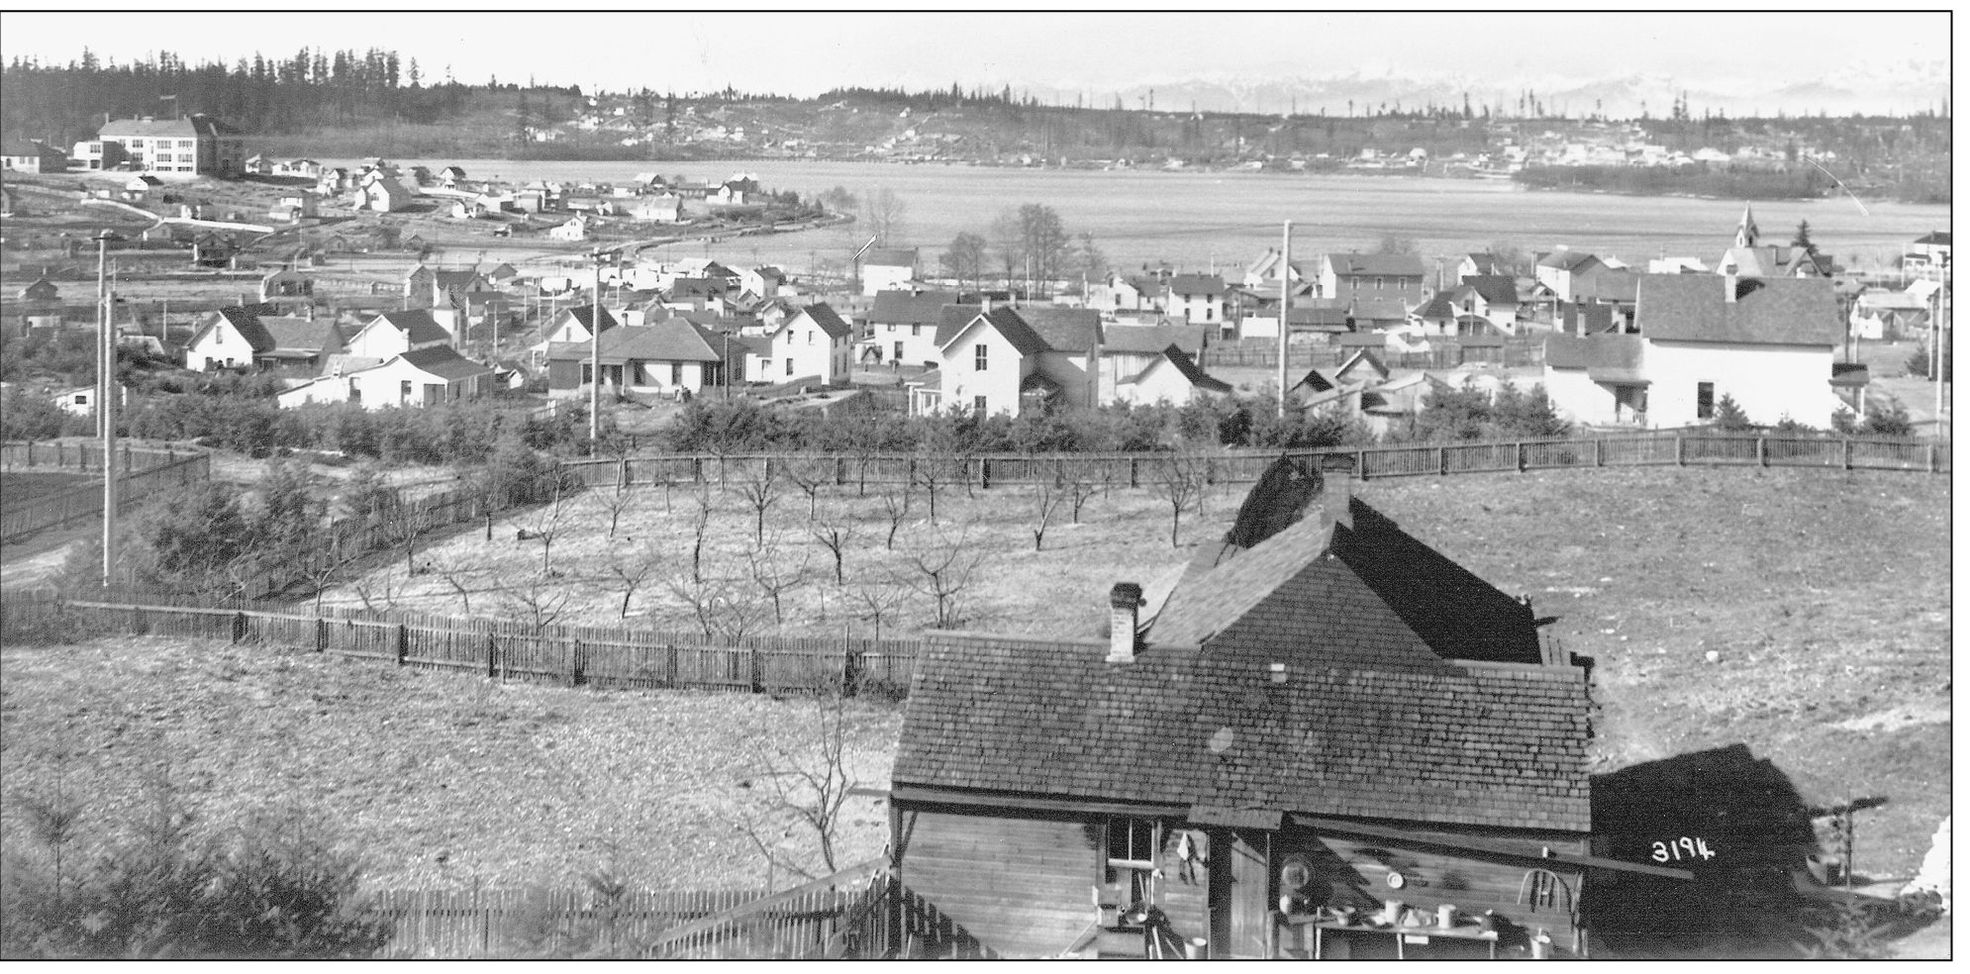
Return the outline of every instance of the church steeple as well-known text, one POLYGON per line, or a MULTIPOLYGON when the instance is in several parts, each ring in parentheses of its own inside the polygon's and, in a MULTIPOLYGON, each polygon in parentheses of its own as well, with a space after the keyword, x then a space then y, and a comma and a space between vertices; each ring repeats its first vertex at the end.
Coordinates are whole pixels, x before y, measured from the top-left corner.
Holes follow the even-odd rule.
POLYGON ((1752 215, 1750 206, 1747 200, 1744 210, 1736 235, 1734 246, 1742 248, 1755 246, 1759 235, 1759 231, 1752 215))

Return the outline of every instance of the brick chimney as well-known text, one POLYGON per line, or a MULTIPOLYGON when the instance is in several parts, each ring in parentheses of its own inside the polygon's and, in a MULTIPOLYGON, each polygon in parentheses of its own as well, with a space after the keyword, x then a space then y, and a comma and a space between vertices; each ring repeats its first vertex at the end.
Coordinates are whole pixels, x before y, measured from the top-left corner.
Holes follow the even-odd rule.
POLYGON ((1106 661, 1110 663, 1124 663, 1133 661, 1137 652, 1137 634, 1140 607, 1143 603, 1143 589, 1138 583, 1121 582, 1114 585, 1111 592, 1110 646, 1106 661))
POLYGON ((1732 274, 1723 275, 1725 286, 1725 300, 1728 304, 1737 302, 1738 288, 1738 279, 1736 275, 1732 274))
POLYGON ((1345 474, 1335 474, 1327 477, 1323 482, 1320 497, 1323 516, 1333 523, 1345 528, 1352 529, 1350 506, 1352 495, 1352 481, 1345 474))

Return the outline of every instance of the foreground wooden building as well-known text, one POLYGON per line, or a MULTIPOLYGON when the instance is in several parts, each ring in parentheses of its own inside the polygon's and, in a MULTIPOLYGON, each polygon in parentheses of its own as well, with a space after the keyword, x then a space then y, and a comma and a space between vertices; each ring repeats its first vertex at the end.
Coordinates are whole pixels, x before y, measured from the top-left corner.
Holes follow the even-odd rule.
POLYGON ((892 855, 901 880, 997 956, 1171 956, 1480 957, 1512 952, 1585 953, 1579 906, 1590 855, 1588 679, 1583 665, 1544 653, 1531 608, 1457 566, 1342 489, 1320 498, 1320 481, 1281 462, 1254 489, 1227 540, 1202 551, 1161 604, 1143 605, 1138 585, 1116 584, 1108 641, 933 633, 917 669, 892 779, 892 855))

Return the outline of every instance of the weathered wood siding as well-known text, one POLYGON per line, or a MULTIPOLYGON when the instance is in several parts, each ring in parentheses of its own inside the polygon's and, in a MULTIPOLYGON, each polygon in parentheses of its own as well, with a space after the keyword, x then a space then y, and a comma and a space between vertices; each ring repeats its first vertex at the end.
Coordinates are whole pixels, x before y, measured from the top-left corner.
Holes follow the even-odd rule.
POLYGON ((1092 891, 1098 876, 1098 819, 998 811, 988 816, 913 809, 898 809, 898 843, 903 883, 934 905, 999 957, 1051 957, 1067 949, 1095 918, 1092 891))
POLYGON ((1209 893, 1210 889, 1210 840, 1207 832, 1200 828, 1185 829, 1173 826, 1166 831, 1166 840, 1160 850, 1158 865, 1165 875, 1159 886, 1159 905, 1168 918, 1174 932, 1186 941, 1195 938, 1209 939, 1210 931, 1209 893), (1182 862, 1177 855, 1179 835, 1188 831, 1199 859, 1189 874, 1191 881, 1186 882, 1182 862))
POLYGON ((1216 833, 1221 839, 1215 848, 1221 854, 1212 860, 1213 867, 1226 874, 1217 899, 1225 921, 1211 943, 1211 957, 1216 958, 1261 958, 1266 956, 1271 933, 1268 925, 1273 903, 1268 833, 1256 830, 1221 830, 1216 833))

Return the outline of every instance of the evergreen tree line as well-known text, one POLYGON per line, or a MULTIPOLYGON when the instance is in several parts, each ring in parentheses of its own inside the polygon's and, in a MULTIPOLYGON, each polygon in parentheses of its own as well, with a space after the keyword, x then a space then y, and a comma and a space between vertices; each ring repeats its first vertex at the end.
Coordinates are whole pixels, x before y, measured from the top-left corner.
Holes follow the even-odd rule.
POLYGON ((167 50, 132 63, 105 62, 85 48, 79 60, 54 65, 17 57, 0 70, 0 124, 9 136, 43 138, 63 147, 91 137, 101 128, 105 114, 118 118, 206 113, 248 132, 279 132, 366 121, 433 123, 465 111, 474 95, 487 90, 579 96, 579 88, 508 85, 464 85, 449 75, 436 80, 416 61, 383 49, 329 51, 304 47, 292 55, 270 57, 257 52, 230 65, 216 61, 190 63, 167 50))

